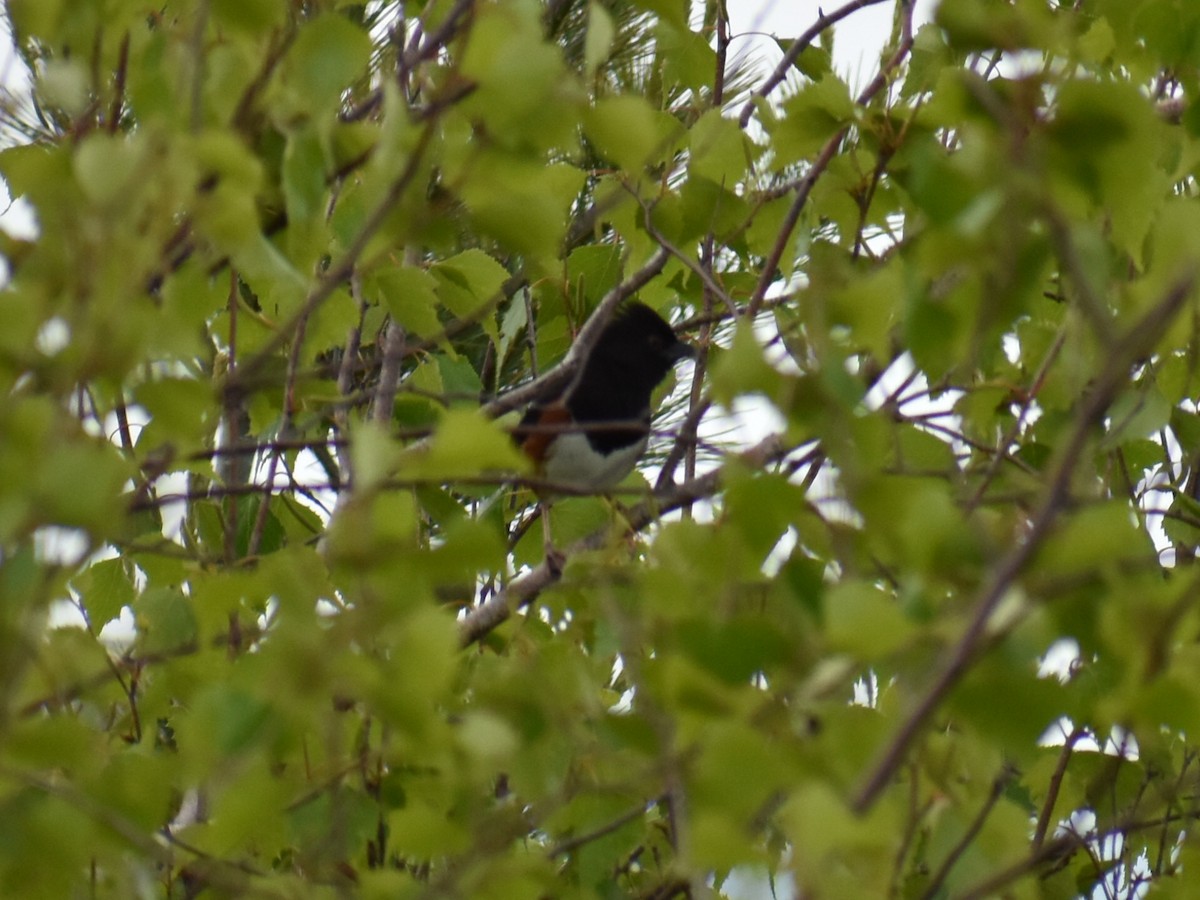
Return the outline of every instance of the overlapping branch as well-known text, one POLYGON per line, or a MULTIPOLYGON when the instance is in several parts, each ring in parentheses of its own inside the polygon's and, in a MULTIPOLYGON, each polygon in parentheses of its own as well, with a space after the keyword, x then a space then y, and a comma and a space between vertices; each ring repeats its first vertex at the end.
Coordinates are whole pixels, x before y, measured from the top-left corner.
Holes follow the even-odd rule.
MULTIPOLYGON (((541 593, 559 580, 562 572, 560 561, 545 561, 514 579, 504 588, 470 611, 460 622, 459 635, 462 645, 468 645, 481 639, 505 621, 516 611, 528 605, 541 593)), ((636 506, 625 515, 628 530, 632 533, 641 531, 665 514, 698 500, 713 496, 721 485, 721 471, 715 470, 682 484, 668 486, 655 492, 650 499, 636 506)), ((742 462, 755 468, 782 459, 788 450, 779 435, 771 435, 740 455, 742 462)), ((611 537, 609 529, 605 527, 597 530, 574 543, 563 552, 564 559, 602 547, 611 537)))

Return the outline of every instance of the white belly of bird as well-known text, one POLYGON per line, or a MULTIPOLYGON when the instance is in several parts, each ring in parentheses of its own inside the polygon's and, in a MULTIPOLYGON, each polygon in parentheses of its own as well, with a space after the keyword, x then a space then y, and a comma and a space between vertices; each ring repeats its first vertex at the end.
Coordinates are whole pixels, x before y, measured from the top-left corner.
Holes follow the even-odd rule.
POLYGON ((567 433, 559 436, 553 443, 544 465, 544 476, 550 482, 582 489, 601 491, 611 489, 621 482, 632 469, 645 449, 648 441, 646 437, 626 447, 619 448, 606 455, 601 455, 591 447, 585 435, 578 433, 567 433))

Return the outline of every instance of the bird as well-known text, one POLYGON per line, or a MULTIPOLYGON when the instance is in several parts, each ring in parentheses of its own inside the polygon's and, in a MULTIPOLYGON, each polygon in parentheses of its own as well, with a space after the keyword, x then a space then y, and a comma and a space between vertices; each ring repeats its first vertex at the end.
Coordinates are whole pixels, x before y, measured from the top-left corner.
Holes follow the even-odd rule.
POLYGON ((670 325, 653 309, 641 302, 631 302, 619 307, 586 356, 574 380, 552 394, 534 399, 513 432, 519 448, 531 459, 538 474, 551 485, 581 493, 606 492, 617 486, 634 468, 648 445, 653 391, 680 360, 697 358, 695 348, 680 340, 670 325))

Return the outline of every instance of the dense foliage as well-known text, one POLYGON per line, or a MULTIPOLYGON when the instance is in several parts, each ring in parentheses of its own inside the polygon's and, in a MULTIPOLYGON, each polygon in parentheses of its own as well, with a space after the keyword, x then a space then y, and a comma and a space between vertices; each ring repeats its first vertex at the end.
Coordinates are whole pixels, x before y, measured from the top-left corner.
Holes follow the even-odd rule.
POLYGON ((831 33, 852 30, 865 0, 826 10, 807 33, 780 37, 775 71, 741 55, 721 0, 445 0, 356 3, 339 0, 9 0, 8 14, 32 87, 9 98, 0 175, 37 218, 33 233, 0 238, 9 276, 0 304, 0 895, 35 897, 696 897, 960 897, 1185 896, 1200 867, 1195 821, 1200 697, 1200 450, 1198 262, 1200 258, 1200 5, 1170 0, 945 0, 926 24, 899 0, 891 42, 856 90, 831 65, 831 33), (548 517, 565 566, 547 564, 532 474, 508 438, 511 414, 544 379, 562 378, 620 301, 634 295, 669 316, 701 354, 661 396, 652 456, 616 497, 558 496, 548 517), (1042 665, 1048 651, 1066 647, 1069 666, 1042 665))

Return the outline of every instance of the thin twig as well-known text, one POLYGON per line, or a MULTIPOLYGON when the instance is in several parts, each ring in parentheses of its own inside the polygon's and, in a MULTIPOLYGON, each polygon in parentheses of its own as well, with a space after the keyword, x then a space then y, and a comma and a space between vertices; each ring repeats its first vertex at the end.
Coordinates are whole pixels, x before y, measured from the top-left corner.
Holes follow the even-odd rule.
POLYGON ((715 11, 716 21, 716 57, 715 61, 712 106, 718 109, 722 106, 725 92, 727 57, 730 37, 728 11, 726 5, 726 0, 718 0, 715 11))
MULTIPOLYGON (((235 269, 230 269, 229 288, 227 299, 227 309, 229 317, 227 378, 235 377, 239 363, 238 348, 239 277, 235 269)), ((224 443, 228 446, 238 446, 242 444, 246 414, 242 395, 227 392, 222 398, 224 424, 225 428, 224 443)), ((226 487, 239 487, 248 482, 249 461, 237 456, 218 457, 221 463, 217 471, 226 487)), ((237 495, 233 495, 228 505, 224 522, 223 549, 226 563, 233 563, 236 553, 236 536, 238 524, 238 508, 237 495)))
MULTIPOLYGON (((645 229, 658 245, 678 260, 700 279, 706 292, 722 300, 731 316, 739 316, 739 307, 716 279, 711 263, 697 262, 678 248, 653 225, 651 214, 652 206, 643 203, 645 229)), ((711 246, 713 238, 710 234, 705 240, 705 246, 711 246)), ((711 315, 712 311, 711 306, 706 305, 705 313, 711 315)), ((710 255, 702 252, 702 257, 710 255)))
POLYGON ((764 261, 760 277, 754 292, 745 309, 745 317, 752 320, 766 298, 766 293, 776 279, 776 273, 784 253, 791 242, 792 235, 809 196, 817 180, 833 160, 850 126, 843 126, 827 141, 817 158, 799 182, 796 189, 796 195, 779 228, 775 243, 764 261))
POLYGON ((739 116, 739 124, 743 129, 747 126, 754 110, 755 102, 766 97, 783 82, 799 57, 822 32, 853 13, 863 8, 885 2, 885 0, 852 0, 830 13, 820 15, 814 24, 797 38, 771 74, 750 96, 744 105, 739 116))
MULTIPOLYGON (((300 320, 289 353, 284 382, 284 395, 280 421, 277 432, 280 436, 291 433, 297 404, 295 392, 302 348, 307 327, 307 320, 300 320)), ((252 558, 258 555, 269 512, 272 490, 261 495, 247 547, 246 555, 252 558)), ((265 481, 268 488, 274 488, 275 480, 283 453, 277 449, 269 454, 268 470, 265 481)))
POLYGON ((982 900, 1000 895, 1003 888, 1025 875, 1052 861, 1057 860, 1076 850, 1087 847, 1085 838, 1072 834, 1066 834, 1044 844, 1041 848, 1024 859, 989 877, 956 897, 956 900, 982 900))
POLYGON ((393 319, 387 323, 382 342, 382 359, 379 377, 375 390, 370 414, 372 421, 385 426, 391 422, 399 382, 400 366, 403 355, 405 333, 403 327, 393 319))
POLYGON ((1089 732, 1085 726, 1076 725, 1066 738, 1053 774, 1048 782, 1047 795, 1040 811, 1031 846, 1036 853, 1043 846, 1057 800, 1058 794, 1076 743, 1089 732))
POLYGON ((1015 774, 1011 769, 1006 769, 994 779, 991 789, 981 808, 955 845, 948 853, 942 864, 931 878, 923 896, 924 900, 931 900, 940 893, 944 882, 955 864, 968 849, 977 836, 1008 783, 1014 778, 1015 774))
POLYGON ((1060 328, 1034 376, 1031 386, 1025 393, 1017 416, 1000 441, 979 483, 964 506, 964 512, 969 513, 976 508, 996 476, 1002 462, 1014 460, 1008 450, 1020 435, 1033 403, 1064 344, 1066 335, 1065 322, 1060 328))
POLYGON ((1114 339, 1112 316, 1105 302, 1097 293, 1091 279, 1088 265, 1082 260, 1069 227, 1061 213, 1048 203, 1042 214, 1049 228, 1058 257, 1063 267, 1070 276, 1077 293, 1078 307, 1095 332, 1102 346, 1108 347, 1114 339))
POLYGON ((126 29, 121 41, 115 75, 112 101, 110 105, 107 127, 109 134, 117 134, 120 126, 121 112, 124 106, 129 57, 130 35, 126 29))
POLYGON ((695 398, 697 387, 702 387, 703 371, 706 367, 708 342, 702 335, 699 345, 699 354, 696 361, 692 387, 692 396, 689 400, 689 412, 678 428, 675 441, 660 469, 655 488, 662 491, 674 478, 675 470, 692 448, 698 445, 698 428, 703 417, 712 406, 713 400, 708 394, 695 398))
MULTIPOLYGON (((341 435, 347 435, 349 428, 349 395, 353 392, 355 364, 361 347, 363 323, 366 315, 367 305, 362 292, 361 276, 356 271, 350 278, 351 294, 358 309, 358 319, 348 330, 346 341, 339 364, 336 382, 338 395, 343 399, 334 408, 333 418, 336 429, 341 435)), ((351 461, 347 440, 341 439, 320 441, 327 446, 332 445, 338 462, 339 476, 342 480, 352 478, 351 461)))
POLYGON ((569 839, 563 840, 547 851, 546 856, 552 859, 561 856, 566 855, 587 844, 600 839, 614 832, 645 815, 648 803, 640 803, 614 819, 588 832, 569 839))
POLYGON ((421 62, 433 58, 455 34, 462 23, 461 21, 474 6, 474 0, 458 0, 454 7, 449 11, 436 30, 427 34, 418 47, 416 43, 423 33, 421 28, 414 29, 413 42, 405 53, 405 66, 410 69, 421 62))

